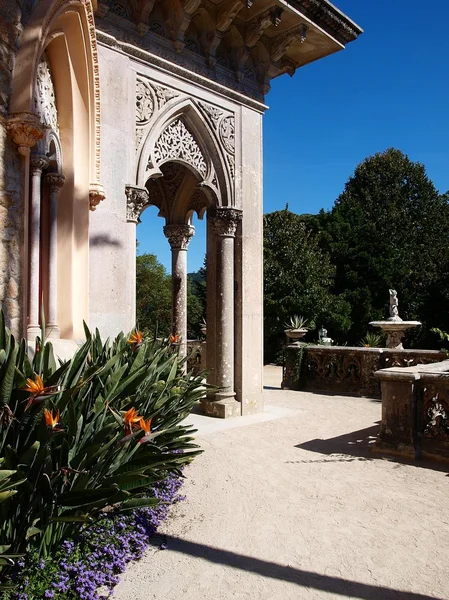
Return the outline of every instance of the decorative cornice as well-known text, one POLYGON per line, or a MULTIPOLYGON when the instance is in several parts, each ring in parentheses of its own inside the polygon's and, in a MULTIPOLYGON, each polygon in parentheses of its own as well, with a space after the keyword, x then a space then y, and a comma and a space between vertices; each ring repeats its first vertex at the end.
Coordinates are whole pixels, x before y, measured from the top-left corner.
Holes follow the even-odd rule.
POLYGON ((293 7, 309 18, 341 43, 346 44, 356 40, 359 35, 363 33, 362 29, 327 0, 290 0, 293 7))
POLYGON ((178 225, 172 224, 164 226, 163 231, 168 240, 172 250, 175 249, 187 250, 188 245, 195 232, 195 228, 190 225, 178 225))
POLYGON ((247 23, 246 27, 245 44, 250 48, 254 47, 260 39, 265 30, 269 28, 271 25, 278 26, 280 22, 283 9, 278 6, 273 6, 256 16, 247 23))
POLYGON ((105 199, 105 194, 103 186, 99 183, 91 183, 89 190, 89 207, 91 211, 95 211, 99 203, 105 199))
POLYGON ((11 114, 7 124, 8 132, 18 147, 18 151, 21 155, 26 156, 30 154, 30 150, 38 141, 44 137, 44 127, 35 113, 29 112, 11 114))
POLYGON ((127 199, 126 215, 127 221, 132 222, 139 223, 140 221, 139 217, 143 210, 149 203, 149 195, 147 189, 132 185, 125 186, 125 191, 127 199))
POLYGON ((303 44, 306 39, 308 27, 304 24, 300 24, 273 38, 272 43, 270 56, 272 61, 275 62, 279 61, 286 53, 291 45, 298 40, 303 44))
POLYGON ((242 219, 242 210, 231 207, 216 207, 210 211, 210 216, 213 227, 217 235, 225 237, 234 237, 239 223, 242 219))

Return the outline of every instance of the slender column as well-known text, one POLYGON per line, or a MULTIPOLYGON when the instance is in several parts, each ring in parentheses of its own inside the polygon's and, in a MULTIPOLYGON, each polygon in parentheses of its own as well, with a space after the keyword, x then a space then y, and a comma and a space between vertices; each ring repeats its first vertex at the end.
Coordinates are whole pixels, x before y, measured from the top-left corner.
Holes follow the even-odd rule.
POLYGON ((54 173, 47 173, 46 178, 49 188, 49 245, 48 268, 48 314, 47 335, 51 338, 60 338, 60 330, 57 324, 57 209, 59 192, 64 183, 64 176, 54 173))
POLYGON ((187 250, 190 240, 194 233, 194 227, 189 225, 168 225, 164 227, 164 233, 168 239, 172 252, 172 334, 178 337, 180 344, 180 355, 184 357, 187 353, 187 250))
POLYGON ((234 337, 234 243, 235 232, 242 217, 242 211, 232 208, 218 207, 212 213, 212 223, 217 236, 216 327, 216 385, 222 389, 215 394, 215 400, 226 406, 222 411, 218 410, 217 416, 225 417, 239 414, 239 403, 235 402, 234 379, 235 342, 234 337))
POLYGON ((32 155, 30 160, 31 174, 31 191, 30 214, 30 251, 29 290, 29 319, 27 331, 27 335, 28 339, 34 339, 34 337, 41 334, 41 330, 39 322, 40 296, 39 292, 40 274, 40 235, 41 213, 41 182, 42 172, 48 165, 48 161, 45 157, 38 155, 32 155))

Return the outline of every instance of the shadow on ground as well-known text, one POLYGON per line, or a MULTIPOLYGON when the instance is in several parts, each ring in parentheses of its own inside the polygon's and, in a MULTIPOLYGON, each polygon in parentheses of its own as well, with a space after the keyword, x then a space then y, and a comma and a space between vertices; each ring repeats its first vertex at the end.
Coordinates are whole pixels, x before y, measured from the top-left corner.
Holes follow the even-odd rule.
POLYGON ((176 537, 171 537, 166 539, 169 548, 172 552, 176 552, 199 558, 212 563, 228 566, 243 571, 255 573, 263 577, 285 581, 306 588, 311 588, 347 597, 356 598, 364 600, 444 600, 433 596, 366 584, 332 576, 312 572, 259 559, 206 545, 193 542, 176 537))
MULTIPOLYGON (((335 455, 334 461, 339 462, 345 462, 359 460, 389 460, 397 463, 449 473, 449 464, 420 459, 415 461, 407 460, 397 456, 373 452, 373 446, 379 432, 379 423, 370 427, 336 437, 325 439, 314 439, 297 445, 294 447, 328 456, 335 455)), ((288 461, 301 463, 308 462, 323 462, 321 461, 288 461)), ((327 459, 326 462, 332 462, 327 459)))

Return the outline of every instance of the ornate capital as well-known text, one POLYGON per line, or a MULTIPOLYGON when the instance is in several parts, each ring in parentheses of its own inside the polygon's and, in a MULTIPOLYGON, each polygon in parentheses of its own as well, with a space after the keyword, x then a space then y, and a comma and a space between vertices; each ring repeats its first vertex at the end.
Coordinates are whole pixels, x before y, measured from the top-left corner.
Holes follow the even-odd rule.
POLYGON ((89 207, 91 211, 95 211, 98 204, 105 199, 105 194, 103 186, 99 183, 91 183, 89 190, 89 207))
POLYGON ((24 156, 28 156, 32 147, 44 136, 44 127, 35 113, 28 112, 12 114, 9 118, 7 127, 10 135, 18 147, 18 152, 24 156))
POLYGON ((242 218, 242 210, 234 208, 222 207, 216 207, 211 213, 210 215, 215 232, 220 236, 227 237, 234 237, 238 225, 242 218))
POLYGON ((47 157, 36 154, 32 154, 30 160, 30 165, 31 171, 33 175, 41 175, 42 171, 48 167, 49 161, 47 157))
POLYGON ((65 180, 65 176, 55 173, 48 173, 45 178, 51 192, 58 192, 59 190, 63 185, 65 180))
POLYGON ((139 218, 142 211, 144 207, 148 204, 149 198, 148 189, 130 185, 125 186, 125 191, 127 198, 127 209, 126 213, 127 221, 139 223, 139 218))
POLYGON ((168 240, 172 250, 177 249, 187 250, 188 245, 191 239, 194 234, 195 228, 189 225, 165 225, 164 228, 164 233, 168 240))

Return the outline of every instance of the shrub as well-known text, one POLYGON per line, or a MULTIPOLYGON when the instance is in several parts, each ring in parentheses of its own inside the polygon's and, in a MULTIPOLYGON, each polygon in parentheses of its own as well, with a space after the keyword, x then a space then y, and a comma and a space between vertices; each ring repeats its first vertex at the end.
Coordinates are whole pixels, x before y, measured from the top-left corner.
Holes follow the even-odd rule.
POLYGON ((151 488, 169 473, 180 474, 180 469, 198 453, 190 435, 195 431, 179 424, 204 392, 202 378, 183 373, 184 362, 166 341, 144 340, 138 331, 126 338, 122 333, 112 342, 103 342, 97 330, 94 335, 86 328, 86 340, 71 360, 57 367, 50 343, 36 342, 36 351, 32 362, 28 359, 25 342, 17 343, 5 325, 2 313, 0 319, 0 528, 0 564, 11 564, 17 555, 33 551, 38 558, 45 557, 60 547, 62 541, 74 536, 82 525, 91 525, 101 517, 108 506, 118 513, 156 505, 160 501, 151 495, 151 488))

